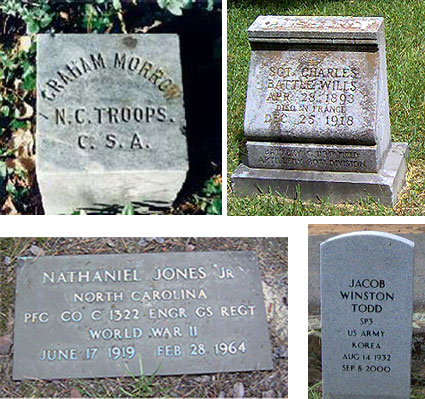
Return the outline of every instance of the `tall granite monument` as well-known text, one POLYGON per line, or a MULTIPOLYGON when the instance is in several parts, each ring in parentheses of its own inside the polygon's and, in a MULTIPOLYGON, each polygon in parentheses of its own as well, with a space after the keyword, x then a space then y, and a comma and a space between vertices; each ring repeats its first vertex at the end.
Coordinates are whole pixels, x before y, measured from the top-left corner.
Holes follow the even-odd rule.
POLYGON ((78 208, 92 207, 98 204, 123 204, 133 201, 163 201, 169 203, 173 201, 185 180, 188 167, 181 66, 178 35, 172 34, 56 34, 38 35, 37 52, 37 129, 36 156, 37 178, 45 211, 49 214, 69 213, 78 208))
POLYGON ((394 205, 405 180, 407 143, 391 143, 389 116, 385 49, 384 23, 383 18, 266 16, 259 16, 248 30, 251 53, 244 127, 247 151, 246 164, 239 165, 232 175, 233 190, 240 195, 272 190, 293 197, 299 185, 302 199, 328 198, 331 202, 352 201, 371 195, 387 205, 394 205))
POLYGON ((22 259, 17 271, 14 341, 13 379, 30 379, 87 378, 134 375, 159 375, 194 374, 272 369, 273 365, 259 268, 254 252, 226 251, 222 252, 199 252, 65 256, 29 258, 22 259))
POLYGON ((414 243, 402 237, 382 232, 357 232, 338 236, 321 243, 320 250, 322 344, 322 363, 323 397, 327 399, 375 399, 379 398, 410 399, 413 290, 413 269, 414 243))

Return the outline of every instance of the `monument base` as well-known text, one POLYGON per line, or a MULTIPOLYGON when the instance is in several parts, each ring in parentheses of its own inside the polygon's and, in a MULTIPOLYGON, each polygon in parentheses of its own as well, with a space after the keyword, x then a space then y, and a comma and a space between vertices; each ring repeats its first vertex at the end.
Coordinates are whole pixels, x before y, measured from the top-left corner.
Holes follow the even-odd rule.
POLYGON ((238 166, 231 177, 233 192, 239 195, 250 195, 262 192, 266 193, 270 191, 278 192, 290 198, 295 198, 297 186, 299 186, 302 200, 328 199, 331 203, 350 202, 355 202, 369 195, 378 200, 384 205, 394 206, 397 201, 398 194, 404 184, 407 165, 408 147, 407 143, 392 143, 381 168, 378 173, 333 172, 251 168, 243 164, 238 166))
POLYGON ((37 175, 38 182, 42 198, 45 214, 70 214, 78 209, 95 208, 101 205, 124 205, 130 202, 159 201, 165 206, 173 203, 186 178, 186 170, 166 171, 150 170, 152 171, 124 172, 80 173, 60 173, 54 174, 48 173, 37 175))

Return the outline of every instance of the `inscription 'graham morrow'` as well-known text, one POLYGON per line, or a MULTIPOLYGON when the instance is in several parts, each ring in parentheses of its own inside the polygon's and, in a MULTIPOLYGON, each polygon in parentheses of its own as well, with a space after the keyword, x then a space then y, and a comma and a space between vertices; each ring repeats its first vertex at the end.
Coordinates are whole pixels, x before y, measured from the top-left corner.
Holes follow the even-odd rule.
POLYGON ((120 204, 150 200, 169 203, 174 200, 186 177, 188 166, 182 79, 178 36, 173 34, 141 35, 94 35, 71 34, 67 35, 38 35, 37 76, 38 99, 37 108, 37 176, 46 213, 71 213, 77 208, 92 207, 98 204, 120 204))
POLYGON ((203 253, 184 253, 48 257, 24 260, 18 270, 16 301, 14 379, 30 378, 101 377, 140 374, 139 358, 143 361, 143 373, 150 374, 156 372, 162 375, 211 372, 242 371, 271 368, 272 364, 259 271, 255 261, 255 254, 250 252, 209 252, 203 253))
POLYGON ((335 237, 321 244, 321 297, 322 319, 322 361, 324 398, 343 399, 349 397, 364 399, 380 397, 390 397, 396 399, 408 399, 410 395, 410 369, 412 329, 413 277, 413 243, 403 238, 389 234, 373 232, 360 232, 335 237))
POLYGON ((134 72, 138 75, 154 85, 167 96, 172 97, 178 97, 181 93, 180 89, 173 80, 162 67, 155 66, 153 62, 147 60, 145 61, 139 57, 116 53, 112 56, 113 62, 108 63, 105 55, 101 53, 96 54, 90 54, 87 59, 82 57, 77 61, 71 61, 65 65, 64 69, 56 71, 57 77, 47 81, 44 88, 41 92, 42 96, 50 101, 54 100, 58 94, 65 90, 66 86, 77 79, 100 69, 120 69, 134 72))

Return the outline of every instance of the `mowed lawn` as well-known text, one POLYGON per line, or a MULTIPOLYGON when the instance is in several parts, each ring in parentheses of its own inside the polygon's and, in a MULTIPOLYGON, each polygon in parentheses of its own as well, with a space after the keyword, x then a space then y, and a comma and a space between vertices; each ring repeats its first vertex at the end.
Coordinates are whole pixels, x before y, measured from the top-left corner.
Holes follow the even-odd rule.
POLYGON ((306 0, 302 1, 266 0, 229 0, 228 7, 228 174, 228 215, 425 215, 425 41, 425 2, 421 0, 384 0, 364 1, 356 0, 322 1, 306 0), (250 197, 237 197, 230 190, 230 175, 240 162, 245 152, 243 129, 246 89, 249 64, 250 51, 246 30, 258 15, 331 15, 354 16, 381 16, 385 18, 389 98, 392 140, 396 142, 409 142, 409 156, 407 183, 401 194, 400 199, 394 208, 383 206, 371 198, 352 204, 330 204, 324 199, 312 203, 270 194, 261 194, 250 197))

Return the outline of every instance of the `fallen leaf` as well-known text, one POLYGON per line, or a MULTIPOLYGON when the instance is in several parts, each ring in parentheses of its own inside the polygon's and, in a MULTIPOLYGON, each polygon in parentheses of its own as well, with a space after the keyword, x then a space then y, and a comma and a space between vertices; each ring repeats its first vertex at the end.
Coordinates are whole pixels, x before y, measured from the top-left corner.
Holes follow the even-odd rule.
POLYGON ((13 131, 10 139, 8 143, 8 147, 13 151, 15 156, 25 158, 31 158, 34 154, 34 138, 32 132, 29 130, 18 129, 18 130, 13 131))
POLYGON ((233 387, 234 397, 237 398, 243 398, 244 396, 244 385, 240 382, 236 382, 233 387))
POLYGON ((68 21, 69 19, 69 17, 68 13, 67 13, 63 11, 62 10, 59 14, 59 16, 63 19, 68 21))
POLYGON ((7 334, 0 337, 0 355, 6 355, 9 353, 11 345, 12 345, 12 341, 9 334, 7 334))
POLYGON ((31 118, 34 114, 34 110, 32 106, 25 102, 23 102, 23 110, 19 112, 19 117, 18 115, 17 119, 22 120, 31 118))
POLYGON ((19 40, 19 50, 22 51, 26 52, 29 51, 30 48, 32 43, 31 38, 30 36, 21 36, 19 40))
POLYGON ((72 388, 70 393, 70 397, 73 398, 80 398, 82 397, 81 394, 77 388, 72 388))
POLYGON ((13 203, 11 196, 8 196, 1 209, 1 214, 10 215, 18 215, 19 213, 16 209, 13 203))

